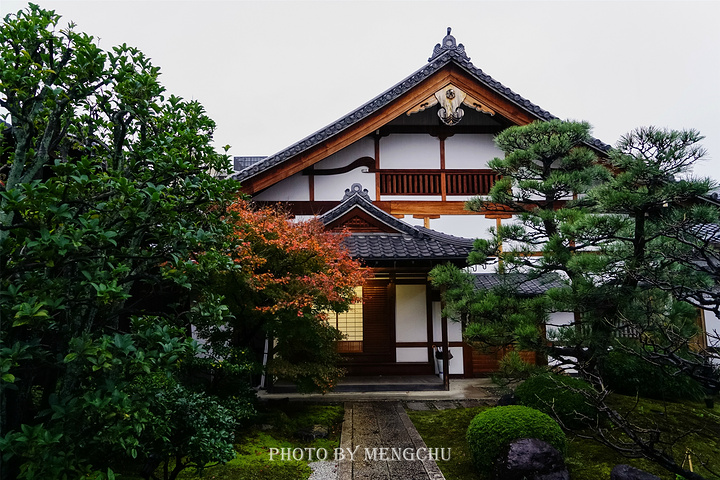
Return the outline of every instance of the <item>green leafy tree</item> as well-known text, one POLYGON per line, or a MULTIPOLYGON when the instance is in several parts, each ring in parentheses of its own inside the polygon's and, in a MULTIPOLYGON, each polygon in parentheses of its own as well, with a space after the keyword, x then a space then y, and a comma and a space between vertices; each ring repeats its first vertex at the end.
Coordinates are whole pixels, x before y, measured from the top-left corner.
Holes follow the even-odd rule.
MULTIPOLYGON (((226 319, 229 314, 222 298, 210 292, 204 279, 212 272, 234 267, 228 254, 234 242, 225 207, 237 197, 237 187, 210 174, 228 170, 227 156, 215 153, 211 143, 214 126, 199 103, 165 95, 157 68, 138 50, 123 44, 105 53, 89 35, 76 32, 73 25, 60 30, 58 15, 31 4, 28 9, 6 17, 0 29, 0 104, 10 125, 2 135, 0 173, 0 382, 0 422, 3 478, 45 478, 78 477, 126 463, 126 458, 166 459, 190 454, 190 459, 175 462, 201 466, 209 460, 227 460, 232 438, 227 435, 219 446, 173 440, 173 450, 157 443, 158 438, 178 439, 173 433, 189 428, 178 415, 166 416, 181 403, 229 405, 224 399, 203 393, 184 366, 196 356, 188 338, 190 324, 226 319), (172 384, 139 385, 134 380, 143 375, 170 377, 172 384), (148 402, 160 395, 166 402, 148 402)), ((192 428, 231 431, 238 418, 252 413, 246 400, 231 416, 225 415, 192 428)))

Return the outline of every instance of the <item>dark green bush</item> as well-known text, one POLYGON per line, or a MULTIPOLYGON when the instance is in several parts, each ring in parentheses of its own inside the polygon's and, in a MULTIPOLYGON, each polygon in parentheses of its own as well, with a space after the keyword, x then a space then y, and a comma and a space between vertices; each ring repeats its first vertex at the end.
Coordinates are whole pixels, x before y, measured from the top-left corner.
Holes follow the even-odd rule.
POLYGON ((588 419, 595 419, 598 411, 589 403, 587 398, 579 391, 584 391, 591 394, 593 390, 592 386, 583 380, 563 375, 548 373, 530 377, 516 388, 515 393, 521 404, 539 410, 557 419, 568 428, 581 428, 588 423, 588 419))
POLYGON ((467 430, 466 439, 476 468, 482 472, 489 472, 495 461, 514 440, 525 438, 534 438, 542 440, 552 445, 564 454, 567 444, 565 435, 560 427, 550 416, 537 410, 524 406, 514 405, 493 408, 478 414, 471 422, 467 430))
POLYGON ((616 350, 611 352, 600 362, 601 374, 604 382, 609 389, 621 394, 637 396, 662 400, 679 400, 683 399, 698 400, 704 396, 704 391, 701 385, 687 376, 670 367, 660 367, 652 364, 632 353, 616 350))

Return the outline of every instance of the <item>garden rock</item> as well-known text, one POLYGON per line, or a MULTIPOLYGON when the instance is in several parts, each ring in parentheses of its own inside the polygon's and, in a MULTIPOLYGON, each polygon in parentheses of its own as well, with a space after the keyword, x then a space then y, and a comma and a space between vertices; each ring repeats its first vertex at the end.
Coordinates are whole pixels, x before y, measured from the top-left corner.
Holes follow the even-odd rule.
POLYGON ((616 465, 613 469, 610 476, 611 480, 661 480, 661 478, 639 469, 623 464, 619 465, 616 465))
POLYGON ((515 405, 519 404, 517 397, 516 397, 513 392, 508 394, 502 395, 498 400, 496 404, 496 406, 504 406, 515 405))
POLYGON ((496 465, 494 478, 501 480, 569 480, 569 473, 565 467, 562 454, 555 448, 546 442, 536 439, 519 439, 510 444, 505 455, 501 456, 496 465))
POLYGON ((322 425, 317 424, 309 428, 303 429, 296 432, 296 436, 297 436, 305 440, 314 440, 318 438, 326 438, 328 435, 328 429, 322 425))

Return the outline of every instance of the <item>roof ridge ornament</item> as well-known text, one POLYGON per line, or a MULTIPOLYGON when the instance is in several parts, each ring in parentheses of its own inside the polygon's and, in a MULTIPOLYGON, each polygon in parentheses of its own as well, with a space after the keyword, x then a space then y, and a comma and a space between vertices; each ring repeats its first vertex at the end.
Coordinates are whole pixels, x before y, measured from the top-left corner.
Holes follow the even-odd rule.
POLYGON ((468 61, 471 59, 465 54, 465 48, 463 44, 458 44, 455 38, 451 34, 451 27, 447 27, 447 35, 443 39, 442 44, 438 43, 434 48, 432 56, 428 60, 429 62, 432 61, 446 52, 450 51, 455 52, 462 57, 468 61))
POLYGON ((362 185, 359 183, 353 183, 350 188, 345 190, 345 193, 342 202, 349 199, 356 195, 358 195, 366 200, 371 201, 369 194, 367 189, 363 189, 362 185))

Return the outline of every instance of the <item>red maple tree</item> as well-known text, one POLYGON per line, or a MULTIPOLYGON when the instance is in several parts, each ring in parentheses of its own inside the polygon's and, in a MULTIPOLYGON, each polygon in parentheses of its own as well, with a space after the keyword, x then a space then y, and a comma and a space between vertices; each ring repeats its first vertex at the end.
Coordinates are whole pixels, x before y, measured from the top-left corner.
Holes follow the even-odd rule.
POLYGON ((234 224, 237 243, 231 254, 235 267, 222 283, 222 292, 234 316, 231 322, 233 343, 238 347, 253 349, 256 353, 263 348, 265 338, 274 339, 273 353, 267 363, 267 373, 294 381, 303 390, 328 390, 344 372, 337 365, 340 358, 336 351, 336 341, 343 339, 336 329, 328 324, 326 311, 345 311, 352 301, 357 301, 354 288, 363 284, 370 272, 349 255, 342 241, 348 234, 325 231, 323 224, 317 219, 295 221, 286 213, 270 207, 258 207, 242 199, 229 208, 229 218, 234 224))

